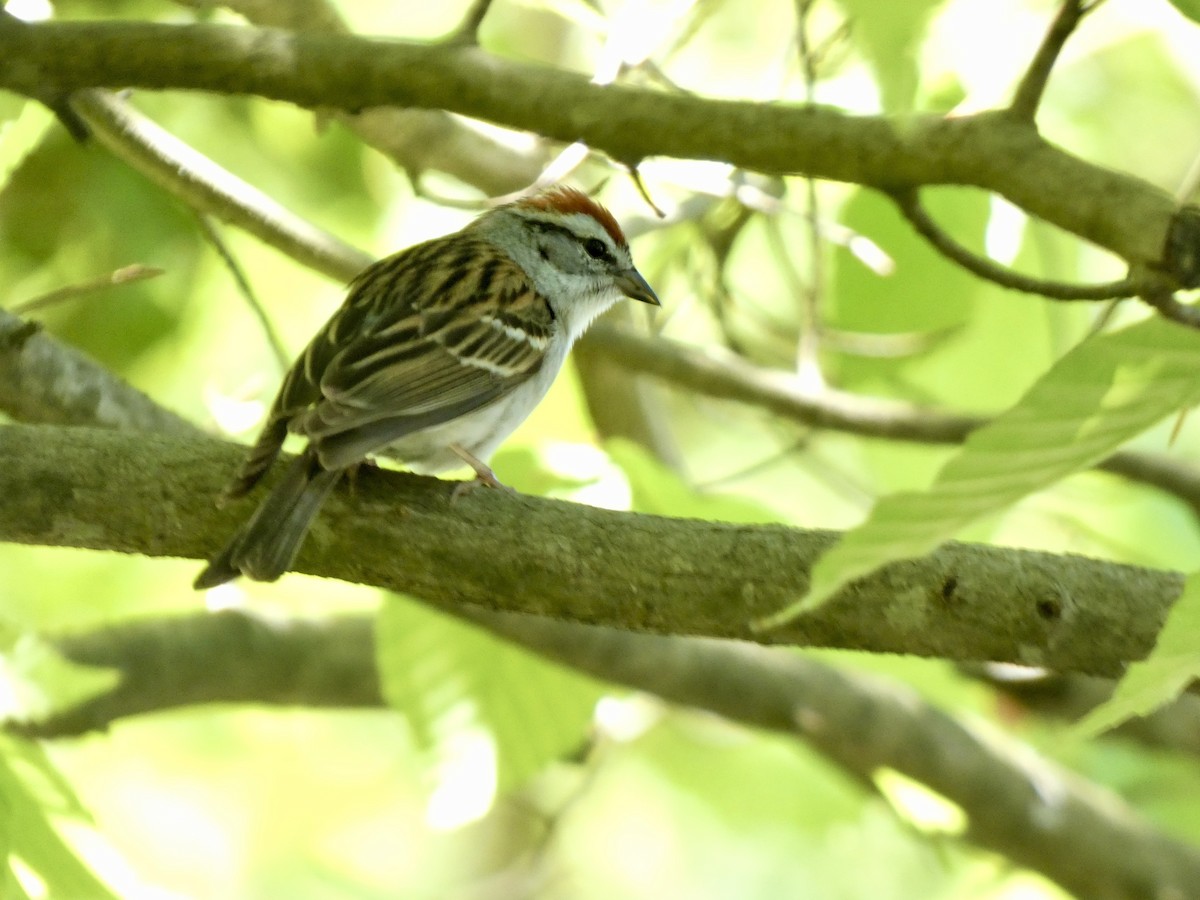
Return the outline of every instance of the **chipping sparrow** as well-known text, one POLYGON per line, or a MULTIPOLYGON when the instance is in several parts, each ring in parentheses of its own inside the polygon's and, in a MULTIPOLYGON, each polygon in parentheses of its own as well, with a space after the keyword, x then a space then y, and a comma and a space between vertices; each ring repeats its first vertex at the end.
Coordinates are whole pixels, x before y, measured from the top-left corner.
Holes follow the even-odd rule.
POLYGON ((430 473, 468 462, 482 484, 500 486, 485 462, 500 443, 528 416, 546 393, 572 345, 594 319, 624 296, 658 306, 656 294, 634 267, 624 234, 610 213, 578 190, 558 187, 489 211, 458 232, 411 247, 368 267, 352 283, 346 302, 317 334, 286 376, 260 435, 225 496, 231 499, 249 493, 274 462, 289 431, 307 437, 308 445, 245 524, 194 581, 198 589, 216 586, 241 575, 272 582, 289 569, 322 502, 346 470, 375 454, 396 458, 416 471, 430 473))

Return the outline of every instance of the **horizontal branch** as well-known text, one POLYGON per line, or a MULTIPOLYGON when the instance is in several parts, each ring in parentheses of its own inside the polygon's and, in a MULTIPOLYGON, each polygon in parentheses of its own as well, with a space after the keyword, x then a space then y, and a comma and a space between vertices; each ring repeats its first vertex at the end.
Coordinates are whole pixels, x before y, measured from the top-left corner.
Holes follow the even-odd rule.
POLYGON ((900 121, 878 116, 851 116, 830 108, 717 100, 624 85, 594 85, 581 75, 502 59, 475 46, 451 43, 429 46, 335 34, 298 34, 280 30, 209 24, 181 26, 122 22, 7 23, 0 31, 0 87, 34 97, 95 87, 199 90, 230 94, 251 94, 305 106, 355 111, 384 106, 443 109, 568 142, 580 140, 628 165, 652 156, 720 160, 750 170, 856 183, 892 191, 931 185, 969 185, 996 192, 1028 212, 1110 250, 1134 265, 1161 266, 1176 204, 1166 192, 1142 180, 1087 163, 1045 142, 1028 120, 1001 110, 962 117, 918 116, 900 121))
MULTIPOLYGON (((749 624, 803 595, 812 563, 837 537, 830 532, 661 518, 482 490, 451 503, 451 484, 401 473, 362 471, 354 493, 339 490, 329 501, 296 565, 299 571, 392 589, 453 610, 464 604, 639 631, 916 654, 950 659, 1009 661, 1111 676, 1147 654, 1182 584, 1181 575, 1063 555, 952 543, 927 558, 897 563, 857 582, 820 610, 766 635, 753 634, 749 624)), ((206 557, 225 540, 258 497, 218 510, 212 503, 244 451, 215 440, 99 430, 14 425, 0 428, 0 541, 89 548, 159 556, 206 557)))
MULTIPOLYGON (((627 329, 601 323, 591 328, 578 345, 590 353, 607 356, 632 371, 646 374, 695 393, 761 407, 780 417, 815 428, 823 428, 868 437, 932 444, 961 444, 971 432, 989 422, 986 417, 944 412, 902 401, 862 395, 825 386, 815 390, 803 387, 793 373, 758 366, 735 354, 717 349, 696 347, 668 339, 645 337, 627 329)), ((1185 502, 1200 517, 1200 470, 1195 465, 1166 455, 1122 450, 1099 462, 1095 468, 1163 490, 1185 502)))
MULTIPOLYGON (((511 614, 474 614, 475 622, 536 652, 596 676, 746 724, 803 740, 836 765, 866 780, 884 766, 926 785, 963 809, 967 818, 966 840, 1043 874, 1077 895, 1122 900, 1153 896, 1193 896, 1200 888, 1200 852, 1157 831, 1123 803, 1031 753, 976 733, 906 689, 854 672, 843 672, 815 660, 738 643, 637 635, 511 614)), ((246 702, 363 708, 382 707, 371 618, 348 615, 322 621, 269 622, 242 612, 224 612, 144 621, 56 639, 58 649, 77 664, 115 668, 121 676, 116 688, 42 721, 7 725, 8 730, 40 738, 78 735, 135 714, 203 703, 246 702)))

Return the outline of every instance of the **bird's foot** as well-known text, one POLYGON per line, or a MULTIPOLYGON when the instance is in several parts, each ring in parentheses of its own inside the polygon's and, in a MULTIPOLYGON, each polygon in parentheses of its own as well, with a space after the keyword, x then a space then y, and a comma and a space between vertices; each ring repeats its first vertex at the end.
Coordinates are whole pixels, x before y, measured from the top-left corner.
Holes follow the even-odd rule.
POLYGON ((490 467, 460 445, 451 443, 450 449, 472 468, 476 476, 474 480, 457 483, 450 498, 452 503, 469 493, 478 487, 482 486, 514 493, 513 489, 500 482, 490 467))

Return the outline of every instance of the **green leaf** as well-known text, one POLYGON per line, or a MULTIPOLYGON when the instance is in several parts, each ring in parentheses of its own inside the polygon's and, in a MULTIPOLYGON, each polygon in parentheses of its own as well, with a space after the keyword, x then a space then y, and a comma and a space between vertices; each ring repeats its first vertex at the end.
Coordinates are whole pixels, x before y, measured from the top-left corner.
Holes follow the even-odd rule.
POLYGON ((776 514, 754 501, 733 495, 701 492, 684 482, 677 473, 660 462, 641 446, 625 439, 613 439, 606 442, 605 449, 609 456, 624 472, 631 488, 633 510, 643 513, 738 523, 762 523, 776 521, 776 514))
POLYGON ((1120 681, 1112 697, 1086 715, 1073 729, 1082 737, 1089 738, 1114 727, 1129 718, 1146 715, 1177 698, 1200 674, 1200 573, 1194 573, 1187 580, 1180 596, 1173 606, 1156 642, 1156 646, 1146 660, 1132 664, 1120 681))
MULTIPOLYGON (((858 188, 846 202, 838 219, 850 230, 872 240, 893 264, 890 272, 882 275, 869 269, 844 246, 834 251, 828 324, 838 329, 871 333, 936 332, 959 328, 969 323, 975 309, 980 280, 935 252, 899 213, 894 202, 875 191, 858 188)), ((940 189, 924 192, 922 201, 939 224, 972 250, 982 251, 989 217, 989 200, 981 192, 963 189, 940 189)))
POLYGON ((406 714, 418 742, 432 753, 435 766, 447 762, 465 735, 485 731, 493 737, 496 749, 496 781, 499 792, 519 785, 547 764, 575 750, 581 742, 603 688, 599 683, 541 659, 478 628, 404 598, 392 597, 386 601, 377 621, 377 656, 384 697, 391 706, 406 714))
POLYGON ((907 0, 881 3, 876 0, 838 0, 851 24, 851 35, 873 67, 879 86, 884 111, 889 113, 906 112, 913 108, 919 84, 918 52, 932 13, 943 4, 945 0, 907 0))
POLYGON ((6 185, 13 172, 18 168, 28 155, 41 141, 55 120, 53 114, 42 104, 27 100, 14 117, 0 121, 0 190, 6 185))
POLYGON ((42 880, 50 897, 84 897, 99 900, 115 896, 75 854, 51 822, 50 813, 78 818, 85 817, 82 807, 61 777, 36 746, 21 741, 1 740, 0 745, 0 804, 6 821, 9 859, 17 857, 42 880))
POLYGON ((3 659, 8 703, 0 706, 0 713, 9 718, 34 718, 43 717, 55 711, 74 707, 96 696, 114 689, 120 681, 119 670, 79 664, 67 659, 47 640, 27 631, 5 648, 0 655, 3 659))
POLYGON ((1200 0, 1168 0, 1181 14, 1195 22, 1200 23, 1200 0))
POLYGON ((1050 369, 1016 405, 970 436, 959 452, 946 463, 928 492, 902 493, 883 498, 863 525, 848 532, 813 568, 810 595, 761 623, 761 627, 775 627, 821 605, 848 583, 892 561, 926 555, 973 522, 1104 458, 1126 441, 1169 414, 1200 401, 1200 332, 1154 319, 1112 334, 1095 337, 1080 344, 1050 369))

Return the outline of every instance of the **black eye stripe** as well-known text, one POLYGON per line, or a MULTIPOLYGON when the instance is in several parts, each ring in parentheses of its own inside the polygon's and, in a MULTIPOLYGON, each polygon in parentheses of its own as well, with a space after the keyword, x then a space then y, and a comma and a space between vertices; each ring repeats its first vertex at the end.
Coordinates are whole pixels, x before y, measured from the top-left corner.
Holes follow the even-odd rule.
POLYGON ((536 220, 527 220, 529 225, 539 231, 563 234, 580 243, 589 257, 611 263, 615 263, 615 258, 603 240, 594 237, 581 240, 580 236, 570 229, 560 225, 536 220))

